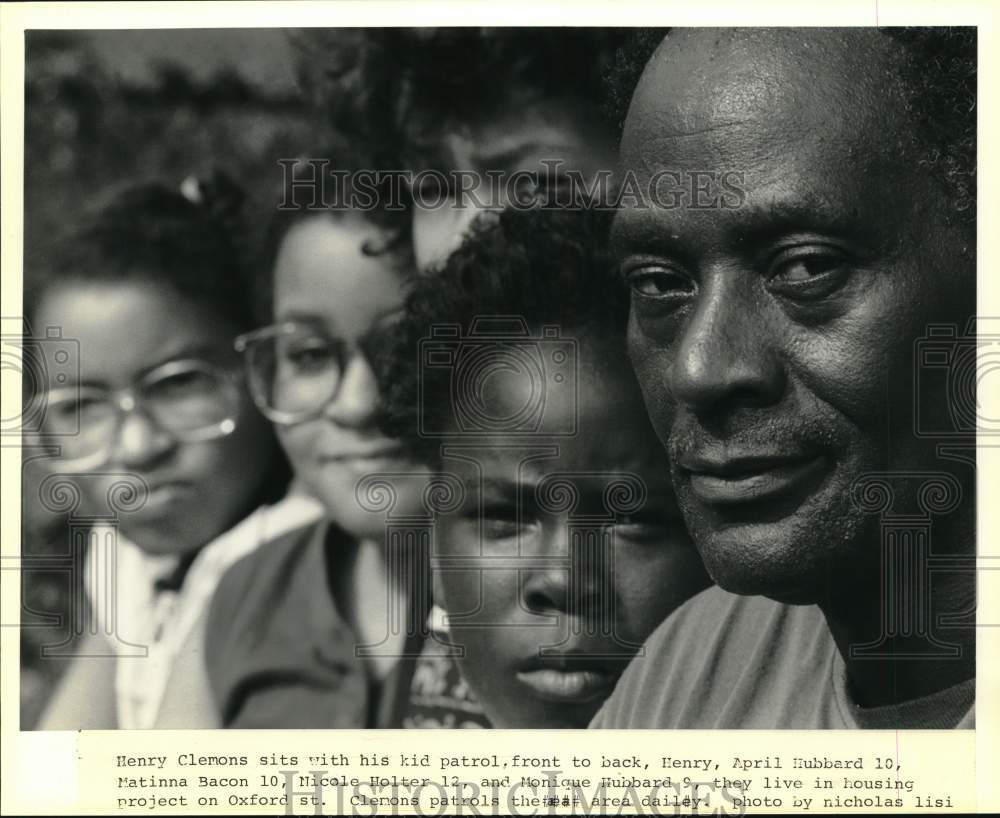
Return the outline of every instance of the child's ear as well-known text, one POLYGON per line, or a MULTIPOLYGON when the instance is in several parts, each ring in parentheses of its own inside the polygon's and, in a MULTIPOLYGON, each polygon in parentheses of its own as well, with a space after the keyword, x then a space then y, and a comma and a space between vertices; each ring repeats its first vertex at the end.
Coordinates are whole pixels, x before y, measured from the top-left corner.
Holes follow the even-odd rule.
POLYGON ((442 584, 440 578, 440 573, 436 565, 436 561, 432 559, 431 565, 432 579, 432 592, 434 605, 444 608, 444 597, 442 584))

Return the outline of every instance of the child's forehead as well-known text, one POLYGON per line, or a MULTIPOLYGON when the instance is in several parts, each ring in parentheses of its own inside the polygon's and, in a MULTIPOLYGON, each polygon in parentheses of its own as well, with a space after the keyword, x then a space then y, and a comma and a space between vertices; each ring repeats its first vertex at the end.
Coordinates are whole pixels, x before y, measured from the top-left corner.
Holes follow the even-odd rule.
POLYGON ((512 437, 500 435, 488 439, 468 440, 463 444, 447 446, 443 463, 445 471, 457 474, 467 486, 498 490, 531 487, 555 478, 568 479, 578 483, 599 483, 624 475, 634 475, 646 483, 664 484, 669 478, 665 454, 656 446, 651 448, 648 441, 636 440, 626 433, 619 436, 623 445, 605 446, 591 435, 582 433, 561 437, 536 437, 515 441, 512 437))
MULTIPOLYGON (((595 369, 583 362, 572 371, 555 373, 565 375, 558 388, 536 389, 524 374, 499 379, 484 393, 482 409, 493 417, 519 422, 508 429, 498 422, 498 430, 489 435, 462 434, 455 423, 446 442, 446 451, 457 455, 454 459, 445 458, 445 468, 455 467, 465 475, 536 482, 552 473, 634 473, 654 482, 668 478, 667 457, 648 419, 640 393, 630 372, 610 371, 604 366, 595 369), (537 429, 526 429, 527 419, 536 421, 537 429), (528 418, 525 408, 533 409, 528 418)), ((579 348, 581 358, 592 351, 582 344, 579 348)))
POLYGON ((180 357, 223 361, 233 357, 232 337, 236 329, 205 306, 178 292, 168 284, 145 278, 121 281, 69 280, 52 287, 41 300, 36 315, 40 327, 57 327, 79 358, 73 363, 82 379, 117 384, 139 376, 162 363, 180 357))

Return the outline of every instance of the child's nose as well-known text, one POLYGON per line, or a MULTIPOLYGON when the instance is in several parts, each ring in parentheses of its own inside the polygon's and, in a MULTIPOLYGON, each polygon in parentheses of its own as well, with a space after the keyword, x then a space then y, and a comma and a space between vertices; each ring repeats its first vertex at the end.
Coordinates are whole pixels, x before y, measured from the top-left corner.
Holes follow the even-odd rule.
POLYGON ((174 447, 175 443, 169 434, 161 429, 141 411, 133 411, 123 417, 113 446, 112 457, 116 463, 129 468, 146 468, 158 461, 174 447))
POLYGON ((567 567, 553 567, 531 571, 525 579, 522 589, 522 599, 524 607, 529 611, 535 613, 545 613, 550 612, 567 613, 569 608, 569 571, 567 567))
POLYGON ((340 425, 361 428, 371 425, 374 419, 378 395, 377 381, 370 364, 363 354, 356 353, 351 358, 343 374, 341 383, 334 399, 327 407, 325 415, 340 425))
POLYGON ((533 567, 527 572, 522 588, 522 601, 526 609, 533 612, 560 612, 588 621, 602 618, 611 600, 609 551, 606 547, 606 534, 598 529, 568 525, 563 523, 544 538, 544 544, 532 556, 533 567))

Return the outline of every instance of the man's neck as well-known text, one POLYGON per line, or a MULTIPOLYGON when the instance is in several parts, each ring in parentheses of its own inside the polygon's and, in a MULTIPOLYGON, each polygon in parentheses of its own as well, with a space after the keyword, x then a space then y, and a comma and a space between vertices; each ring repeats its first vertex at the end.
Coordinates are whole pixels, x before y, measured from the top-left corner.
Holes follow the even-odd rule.
MULTIPOLYGON (((924 697, 975 677, 976 640, 975 615, 976 574, 967 567, 960 571, 922 572, 922 578, 910 584, 911 594, 900 593, 905 575, 900 571, 893 586, 898 592, 886 594, 883 576, 847 584, 851 591, 819 603, 846 667, 851 696, 862 707, 886 706, 924 697), (957 620, 946 627, 941 624, 946 617, 957 620)), ((974 553, 974 535, 968 538, 970 556, 974 553)))

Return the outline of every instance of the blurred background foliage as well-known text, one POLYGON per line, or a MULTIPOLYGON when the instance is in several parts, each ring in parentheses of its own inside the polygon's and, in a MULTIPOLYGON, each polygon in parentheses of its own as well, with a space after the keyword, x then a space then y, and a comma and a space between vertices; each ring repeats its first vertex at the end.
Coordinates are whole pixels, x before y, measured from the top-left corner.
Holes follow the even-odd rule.
MULTIPOLYGON (((186 177, 220 167, 248 191, 245 219, 251 242, 269 218, 282 180, 276 158, 300 156, 315 148, 316 121, 307 114, 298 97, 287 36, 280 30, 177 30, 120 32, 34 31, 26 37, 24 209, 25 278, 42 270, 53 238, 72 226, 73 216, 107 189, 127 182, 157 179, 179 185, 186 177)), ((62 643, 69 634, 70 575, 63 563, 54 569, 52 558, 69 553, 67 520, 45 509, 39 500, 39 484, 46 474, 43 452, 25 450, 22 489, 22 532, 21 729, 32 729, 65 663, 41 658, 41 646, 62 643)))

